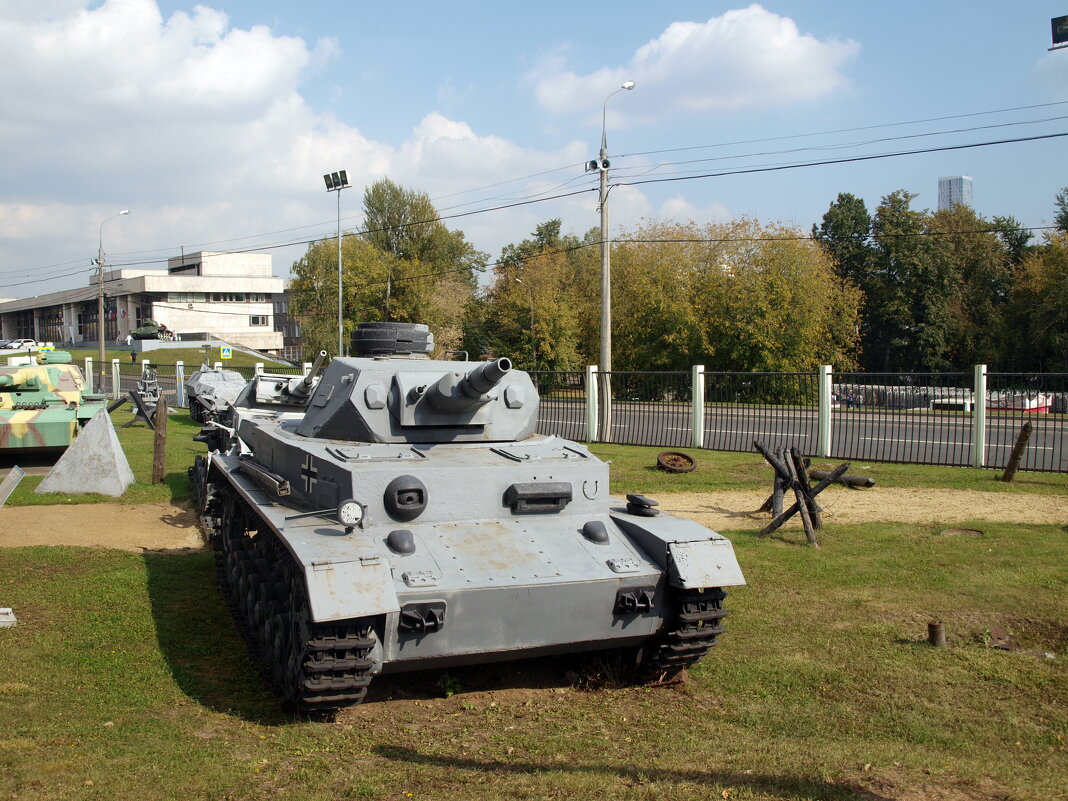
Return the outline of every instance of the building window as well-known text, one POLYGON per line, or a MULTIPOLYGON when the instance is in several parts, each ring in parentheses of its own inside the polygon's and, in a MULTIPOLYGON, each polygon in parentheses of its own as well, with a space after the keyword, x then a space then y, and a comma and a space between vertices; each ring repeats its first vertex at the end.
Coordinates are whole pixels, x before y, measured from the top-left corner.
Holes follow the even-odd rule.
POLYGON ((269 315, 251 315, 249 319, 250 326, 267 326, 269 323, 269 315))

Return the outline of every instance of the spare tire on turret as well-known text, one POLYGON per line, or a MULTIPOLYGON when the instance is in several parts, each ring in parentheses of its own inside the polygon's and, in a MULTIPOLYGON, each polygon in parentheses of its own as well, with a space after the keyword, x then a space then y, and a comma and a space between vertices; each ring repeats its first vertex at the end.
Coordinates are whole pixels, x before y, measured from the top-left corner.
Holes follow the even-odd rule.
POLYGON ((357 356, 428 354, 432 352, 434 347, 434 337, 427 325, 395 322, 365 322, 358 325, 350 340, 351 354, 357 356))

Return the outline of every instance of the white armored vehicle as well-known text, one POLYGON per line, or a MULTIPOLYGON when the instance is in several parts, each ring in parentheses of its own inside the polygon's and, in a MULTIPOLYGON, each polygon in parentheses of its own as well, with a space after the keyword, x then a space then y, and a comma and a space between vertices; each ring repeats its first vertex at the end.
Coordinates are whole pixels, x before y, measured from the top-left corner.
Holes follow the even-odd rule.
POLYGON ((531 378, 502 358, 487 363, 428 360, 433 340, 424 327, 364 323, 353 337, 354 358, 334 358, 317 381, 257 376, 233 406, 233 435, 191 469, 206 532, 217 553, 218 577, 240 628, 290 708, 325 712, 361 702, 374 675, 553 654, 625 648, 639 676, 654 678, 677 673, 704 656, 722 631, 724 587, 745 584, 730 541, 696 523, 657 513, 656 502, 635 494, 624 501, 609 496, 609 467, 581 444, 534 433, 540 401, 531 378), (402 354, 387 353, 399 338, 402 354))

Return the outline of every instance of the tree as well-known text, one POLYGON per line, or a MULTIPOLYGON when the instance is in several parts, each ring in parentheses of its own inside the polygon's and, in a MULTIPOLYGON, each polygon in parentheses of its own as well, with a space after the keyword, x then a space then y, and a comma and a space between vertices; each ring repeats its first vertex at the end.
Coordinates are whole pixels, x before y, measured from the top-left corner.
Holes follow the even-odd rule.
POLYGON ((560 237, 561 220, 554 219, 538 225, 532 238, 504 247, 495 272, 495 280, 485 297, 485 310, 480 339, 481 345, 496 353, 509 355, 525 370, 579 370, 585 361, 579 347, 579 310, 581 306, 574 279, 576 265, 570 256, 579 243, 575 237, 560 237))
POLYGON ((847 193, 840 193, 825 214, 819 227, 813 226, 812 235, 824 248, 833 261, 837 273, 862 288, 871 275, 874 252, 870 242, 872 220, 863 200, 847 193))
POLYGON ((614 357, 622 369, 686 369, 698 362, 713 370, 746 371, 788 371, 809 369, 826 362, 848 368, 855 365, 858 292, 835 274, 831 260, 823 250, 794 229, 744 218, 728 224, 650 224, 620 235, 613 250, 614 357))
POLYGON ((899 190, 884 197, 876 212, 872 229, 875 240, 875 256, 871 276, 862 287, 865 292, 865 330, 863 362, 867 369, 888 372, 916 370, 944 370, 949 368, 951 315, 950 311, 955 290, 954 275, 948 250, 928 235, 929 214, 909 208, 914 194, 899 190))
POLYGON ((1055 202, 1056 214, 1054 219, 1054 223, 1058 231, 1064 233, 1068 232, 1068 187, 1065 187, 1055 195, 1055 202))
MULTIPOLYGON (((337 325, 338 296, 337 285, 337 238, 332 238, 313 243, 301 259, 294 263, 292 269, 293 278, 289 288, 291 299, 290 310, 300 323, 302 345, 306 358, 323 350, 336 356, 338 338, 337 325)), ((388 273, 395 268, 395 260, 359 236, 345 235, 342 239, 342 279, 344 290, 342 308, 343 342, 347 343, 357 323, 366 320, 380 320, 380 299, 388 273)))
POLYGON ((1012 335, 1010 345, 1014 354, 1016 368, 1022 370, 1068 371, 1068 233, 1056 233, 1047 236, 1044 245, 1031 252, 1021 265, 1013 287, 1009 307, 1012 335))
POLYGON ((950 324, 947 341, 949 362, 958 369, 966 369, 976 364, 1001 365, 1005 356, 1005 310, 1012 282, 1011 252, 1006 243, 1020 244, 1019 227, 1013 228, 1003 217, 1000 227, 987 221, 966 205, 958 204, 949 209, 937 211, 929 220, 928 231, 932 236, 931 248, 950 264, 953 275, 949 306, 950 324))

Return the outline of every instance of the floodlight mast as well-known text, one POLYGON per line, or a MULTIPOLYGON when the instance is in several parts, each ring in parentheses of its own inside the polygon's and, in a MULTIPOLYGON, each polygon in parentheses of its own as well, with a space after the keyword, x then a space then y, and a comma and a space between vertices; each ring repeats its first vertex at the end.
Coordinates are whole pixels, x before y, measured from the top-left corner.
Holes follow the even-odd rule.
POLYGON ((331 173, 325 174, 323 176, 327 191, 337 192, 337 272, 338 294, 338 349, 337 356, 344 356, 343 339, 343 311, 342 254, 342 244, 340 226, 340 202, 341 190, 349 187, 346 169, 331 173))

